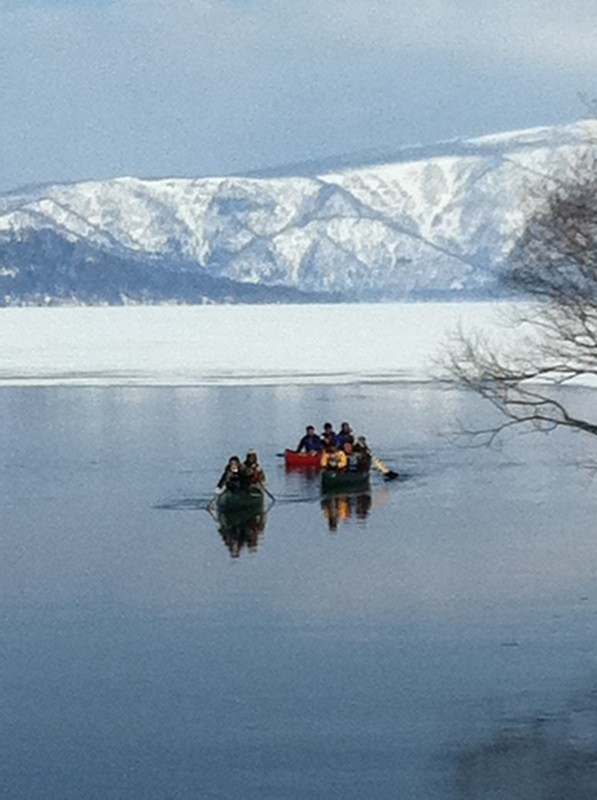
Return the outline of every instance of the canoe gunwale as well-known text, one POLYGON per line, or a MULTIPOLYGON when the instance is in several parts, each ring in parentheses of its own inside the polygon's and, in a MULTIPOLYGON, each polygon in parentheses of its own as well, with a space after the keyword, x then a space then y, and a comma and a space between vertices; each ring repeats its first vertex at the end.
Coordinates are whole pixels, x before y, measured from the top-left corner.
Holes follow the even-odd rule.
POLYGON ((265 493, 260 489, 254 487, 249 490, 244 490, 236 492, 225 490, 218 498, 217 506, 220 513, 224 514, 228 514, 240 511, 253 510, 257 513, 263 508, 265 501, 265 493))
POLYGON ((320 469, 321 452, 311 453, 299 453, 288 448, 284 452, 284 456, 285 466, 289 468, 316 469, 320 469))
POLYGON ((329 470, 322 470, 321 475, 321 489, 323 493, 336 492, 345 492, 367 490, 370 484, 370 470, 358 472, 353 472, 329 470))

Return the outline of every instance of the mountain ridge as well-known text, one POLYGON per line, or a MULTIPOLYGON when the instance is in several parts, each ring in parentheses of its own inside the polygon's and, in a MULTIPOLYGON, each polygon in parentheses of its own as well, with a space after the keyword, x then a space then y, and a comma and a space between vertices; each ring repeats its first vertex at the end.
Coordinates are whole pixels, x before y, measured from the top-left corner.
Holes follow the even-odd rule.
POLYGON ((399 159, 339 169, 340 156, 331 170, 299 175, 143 179, 132 177, 39 186, 0 194, 0 305, 61 302, 310 302, 377 299, 477 299, 500 296, 499 274, 524 221, 524 196, 530 175, 564 176, 579 149, 596 146, 597 121, 586 121, 570 125, 529 129, 404 149, 399 159))

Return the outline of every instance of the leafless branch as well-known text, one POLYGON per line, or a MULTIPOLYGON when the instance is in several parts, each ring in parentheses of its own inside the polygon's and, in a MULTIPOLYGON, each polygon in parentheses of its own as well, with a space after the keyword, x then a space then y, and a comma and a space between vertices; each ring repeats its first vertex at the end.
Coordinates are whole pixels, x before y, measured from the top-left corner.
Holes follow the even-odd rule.
POLYGON ((525 226, 512 251, 502 279, 512 290, 533 302, 520 307, 513 322, 529 331, 522 351, 501 353, 482 333, 465 334, 461 329, 455 333, 443 363, 443 375, 451 382, 477 393, 499 411, 503 420, 486 429, 462 430, 475 443, 492 444, 503 431, 514 427, 527 430, 548 432, 560 427, 597 435, 597 420, 585 419, 571 413, 556 390, 564 384, 597 378, 597 145, 592 141, 578 153, 571 176, 565 181, 542 179, 529 194, 525 226))

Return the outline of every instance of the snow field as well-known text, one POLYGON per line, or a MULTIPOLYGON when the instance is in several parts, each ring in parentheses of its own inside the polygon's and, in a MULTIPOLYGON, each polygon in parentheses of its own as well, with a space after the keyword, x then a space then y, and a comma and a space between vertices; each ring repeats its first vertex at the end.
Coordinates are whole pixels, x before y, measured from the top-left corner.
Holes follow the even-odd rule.
POLYGON ((163 306, 47 308, 8 308, 0 310, 0 386, 45 385, 196 385, 349 383, 363 381, 431 380, 437 373, 436 359, 457 327, 483 329, 503 339, 506 334, 502 318, 504 305, 487 303, 429 304, 163 306))

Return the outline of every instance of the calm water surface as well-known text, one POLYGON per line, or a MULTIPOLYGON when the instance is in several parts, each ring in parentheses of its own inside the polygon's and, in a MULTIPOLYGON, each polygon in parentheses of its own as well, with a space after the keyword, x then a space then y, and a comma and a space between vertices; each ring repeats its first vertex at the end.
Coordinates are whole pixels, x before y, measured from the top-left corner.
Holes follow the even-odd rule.
MULTIPOLYGON (((366 385, 337 388, 83 389, 5 389, 0 392, 0 479, 2 510, 0 793, 9 798, 369 798, 597 797, 597 557, 595 480, 583 463, 593 455, 586 437, 518 437, 501 451, 460 449, 442 435, 456 417, 482 419, 486 410, 475 401, 430 387, 366 385), (276 453, 297 442, 307 422, 319 426, 328 419, 337 425, 346 418, 403 477, 387 485, 377 477, 365 497, 341 497, 323 507, 316 478, 286 471, 276 453), (264 521, 221 531, 205 509, 227 456, 257 448, 276 499, 264 521)), ((591 395, 577 399, 589 409, 591 395)))

